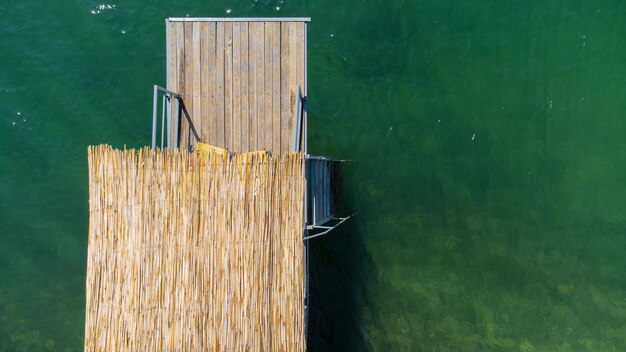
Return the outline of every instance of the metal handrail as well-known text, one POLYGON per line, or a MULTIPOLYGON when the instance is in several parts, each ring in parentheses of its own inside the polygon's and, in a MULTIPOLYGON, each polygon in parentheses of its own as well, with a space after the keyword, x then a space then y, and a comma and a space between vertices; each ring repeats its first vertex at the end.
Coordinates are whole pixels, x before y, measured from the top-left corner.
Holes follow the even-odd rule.
POLYGON ((302 95, 300 86, 297 86, 296 89, 294 107, 293 115, 294 125, 294 131, 292 141, 292 151, 302 151, 302 142, 303 136, 306 132, 303 133, 303 125, 306 129, 306 121, 302 120, 305 118, 304 112, 305 114, 306 97, 303 97, 302 95))
POLYGON ((332 218, 328 219, 330 220, 334 220, 339 221, 338 223, 332 226, 317 226, 313 225, 311 226, 307 226, 307 230, 319 229, 323 229, 324 231, 313 235, 309 235, 304 237, 302 240, 307 241, 314 238, 320 237, 327 234, 331 231, 336 228, 355 215, 355 214, 346 217, 332 218))
POLYGON ((309 224, 315 226, 321 225, 334 217, 335 206, 334 191, 336 186, 333 178, 338 161, 322 157, 306 157, 308 190, 310 194, 311 215, 309 224))
POLYGON ((191 146, 191 140, 190 140, 192 133, 197 143, 202 141, 193 123, 189 113, 185 105, 181 95, 177 93, 157 85, 154 85, 153 102, 153 113, 152 142, 151 146, 154 150, 157 145, 158 108, 158 102, 159 94, 163 95, 162 96, 161 123, 161 140, 160 147, 161 149, 174 147, 179 149, 180 143, 182 115, 184 116, 189 125, 190 134, 188 134, 187 146, 188 150, 191 146), (171 129, 172 117, 171 115, 174 110, 176 115, 173 120, 175 124, 173 131, 175 131, 173 144, 171 140, 172 133, 170 133, 171 129), (173 101, 176 101, 176 109, 172 108, 173 101), (167 140, 165 137, 167 134, 167 140))
MULTIPOLYGON (((196 130, 194 126, 189 113, 181 97, 178 98, 179 107, 180 111, 177 112, 178 117, 177 122, 177 127, 176 132, 177 130, 175 141, 176 148, 180 147, 181 124, 181 116, 180 112, 182 111, 189 125, 189 129, 193 134, 197 142, 201 142, 201 139, 196 130)), ((191 134, 187 134, 188 139, 187 142, 187 149, 191 152, 191 134)))

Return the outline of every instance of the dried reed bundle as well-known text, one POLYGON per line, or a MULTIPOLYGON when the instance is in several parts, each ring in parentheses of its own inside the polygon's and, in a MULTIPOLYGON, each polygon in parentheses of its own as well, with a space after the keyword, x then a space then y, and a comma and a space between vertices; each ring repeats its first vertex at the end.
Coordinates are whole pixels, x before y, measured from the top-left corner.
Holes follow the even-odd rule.
POLYGON ((228 156, 211 153, 195 154, 184 151, 120 150, 102 145, 88 148, 90 217, 86 293, 85 351, 303 351, 305 347, 303 328, 303 209, 304 194, 303 155, 296 153, 273 157, 263 154, 235 154, 228 156))

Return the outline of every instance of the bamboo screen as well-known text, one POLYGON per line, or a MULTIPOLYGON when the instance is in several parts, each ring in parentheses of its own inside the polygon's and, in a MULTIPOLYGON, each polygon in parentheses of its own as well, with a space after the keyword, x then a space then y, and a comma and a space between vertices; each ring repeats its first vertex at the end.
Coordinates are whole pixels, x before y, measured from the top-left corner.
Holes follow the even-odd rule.
POLYGON ((302 154, 293 153, 275 157, 259 154, 236 154, 226 157, 213 154, 198 154, 182 151, 116 150, 108 146, 88 147, 89 175, 89 234, 86 293, 85 351, 301 351, 305 349, 303 329, 303 162, 302 154))

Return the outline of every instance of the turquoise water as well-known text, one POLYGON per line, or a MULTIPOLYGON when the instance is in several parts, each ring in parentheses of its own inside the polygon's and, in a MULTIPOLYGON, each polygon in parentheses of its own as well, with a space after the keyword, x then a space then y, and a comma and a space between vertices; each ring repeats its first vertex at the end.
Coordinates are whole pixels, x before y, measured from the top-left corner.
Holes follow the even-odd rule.
POLYGON ((230 2, 182 1, 175 5, 164 1, 5 1, 0 9, 0 214, 0 351, 73 351, 82 349, 87 218, 86 145, 104 142, 135 147, 149 143, 152 83, 165 83, 164 17, 173 16, 225 16, 228 8, 231 16, 311 16, 309 47, 310 151, 357 160, 344 168, 344 208, 359 215, 335 234, 312 242, 313 282, 310 336, 311 350, 434 351, 626 351, 626 122, 626 4, 621 1, 380 1, 262 1, 230 2))

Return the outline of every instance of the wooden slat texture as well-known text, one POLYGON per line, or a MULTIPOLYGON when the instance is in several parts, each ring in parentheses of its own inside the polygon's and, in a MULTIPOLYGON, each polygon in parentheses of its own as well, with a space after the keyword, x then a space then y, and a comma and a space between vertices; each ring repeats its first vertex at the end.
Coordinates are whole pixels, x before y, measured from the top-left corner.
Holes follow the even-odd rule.
MULTIPOLYGON (((179 23, 171 22, 167 22, 166 38, 167 46, 167 78, 166 88, 174 91, 178 91, 177 84, 177 68, 176 55, 177 45, 176 40, 175 27, 180 25, 179 23)), ((176 104, 172 104, 172 110, 170 110, 171 126, 172 130, 168 131, 171 140, 173 143, 174 137, 173 129, 175 125, 174 121, 176 114, 175 109, 176 104)))
MULTIPOLYGON (((301 23, 296 23, 297 28, 296 51, 297 76, 296 81, 297 81, 297 85, 301 87, 301 94, 306 97, 306 89, 304 79, 304 66, 305 60, 304 58, 305 54, 305 50, 303 45, 304 41, 304 23, 300 22, 301 23)), ((304 133, 304 126, 300 123, 301 129, 300 133, 304 133)), ((302 137, 300 147, 303 147, 304 139, 302 137)))
MULTIPOLYGON (((185 75, 185 92, 186 92, 184 104, 190 114, 193 114, 194 98, 194 82, 193 78, 194 74, 194 66, 195 66, 193 54, 193 22, 186 22, 184 25, 184 34, 185 48, 184 53, 185 75)), ((181 137, 181 147, 188 148, 191 140, 187 121, 183 118, 184 123, 182 125, 183 127, 181 137)))
POLYGON ((249 138, 249 150, 258 150, 257 135, 257 104, 258 96, 256 84, 257 79, 256 58, 256 48, 258 27, 259 23, 255 22, 251 22, 249 25, 248 41, 249 59, 248 65, 249 71, 249 130, 248 134, 249 138))
POLYGON ((248 59, 248 48, 249 42, 248 29, 249 25, 248 22, 242 22, 241 25, 240 49, 241 63, 241 135, 241 151, 244 152, 250 151, 249 146, 249 113, 249 79, 248 81, 249 74, 248 70, 249 66, 248 59))
POLYGON ((208 123, 204 123, 209 126, 209 131, 208 135, 203 135, 203 140, 207 141, 209 144, 216 145, 217 143, 217 87, 216 41, 216 23, 212 22, 208 22, 208 50, 207 54, 208 58, 208 71, 209 69, 208 81, 205 83, 208 87, 209 94, 208 119, 208 123))
POLYGON ((265 27, 264 23, 258 23, 255 41, 256 47, 256 71, 257 76, 256 85, 257 96, 256 100, 257 106, 256 127, 257 129, 257 149, 265 149, 264 130, 264 116, 266 112, 264 107, 265 97, 265 91, 264 87, 265 81, 265 64, 264 66, 265 58, 264 54, 265 38, 265 27))
MULTIPOLYGON (((202 130, 202 104, 201 67, 201 53, 202 49, 201 44, 201 35, 200 22, 193 22, 192 31, 193 31, 192 38, 192 64, 193 68, 192 72, 193 106, 190 112, 194 127, 199 134, 202 130)), ((195 139, 191 138, 191 142, 195 147, 195 139)))
MULTIPOLYGON (((176 55, 177 67, 177 93, 181 94, 184 97, 186 97, 185 72, 186 72, 185 53, 185 38, 184 23, 181 23, 176 29, 176 34, 177 38, 176 41, 178 46, 176 55)), ((180 119, 180 131, 186 131, 184 119, 180 119)), ((183 135, 182 132, 179 141, 179 145, 184 147, 186 145, 183 141, 183 135)))
POLYGON ((225 46, 224 37, 224 22, 218 22, 217 25, 216 58, 216 81, 217 85, 216 104, 217 111, 216 118, 216 139, 215 144, 220 147, 226 147, 224 136, 225 136, 225 129, 224 92, 224 44, 225 46))
POLYGON ((272 22, 264 22, 265 30, 265 46, 264 50, 265 58, 265 83, 264 90, 265 96, 264 100, 265 108, 265 112, 263 116, 264 121, 263 125, 264 137, 264 149, 268 150, 272 150, 272 88, 273 84, 272 80, 273 76, 273 67, 272 63, 273 59, 273 37, 272 22))
MULTIPOLYGON (((305 22, 284 21, 252 22, 194 21, 188 20, 183 22, 168 22, 168 75, 167 82, 169 88, 181 94, 202 140, 210 144, 236 151, 251 151, 265 149, 273 153, 284 153, 290 151, 293 134, 293 101, 297 84, 301 86, 302 94, 306 95, 307 88, 305 79, 306 69, 305 22)), ((188 126, 183 124, 181 140, 187 141, 188 126)))
POLYGON ((271 93, 272 107, 271 118, 272 140, 272 146, 269 150, 279 153, 281 149, 280 137, 281 137, 280 131, 281 127, 280 118, 281 95, 280 88, 281 81, 280 76, 280 66, 281 38, 280 31, 281 27, 279 22, 269 22, 272 29, 272 88, 271 93))
POLYGON ((232 68, 233 63, 232 59, 233 39, 232 35, 233 23, 227 21, 224 25, 224 40, 225 44, 224 49, 224 109, 225 113, 224 132, 224 144, 228 149, 233 149, 233 131, 232 133, 233 125, 233 96, 232 92, 233 88, 232 73, 233 75, 232 68))
POLYGON ((297 83, 302 89, 304 95, 304 61, 305 63, 304 56, 304 46, 300 43, 304 43, 304 23, 296 23, 297 32, 296 39, 296 53, 297 75, 297 83))
POLYGON ((297 29, 298 23, 290 22, 289 25, 289 55, 288 74, 289 78, 288 82, 290 101, 290 116, 288 124, 289 124, 289 139, 290 151, 292 147, 291 142, 293 139, 294 128, 296 127, 293 120, 294 100, 296 95, 296 88, 298 83, 297 78, 297 45, 298 47, 297 29))
POLYGON ((289 135, 291 118, 292 113, 290 108, 292 103, 290 94, 289 83, 289 24, 286 22, 282 22, 281 24, 280 66, 281 70, 280 77, 280 95, 281 109, 280 113, 281 117, 280 124, 280 151, 283 153, 290 149, 291 142, 291 136, 289 135))
POLYGON ((209 126, 209 87, 210 83, 209 76, 209 64, 208 60, 209 54, 209 43, 210 38, 209 33, 209 27, 210 23, 206 22, 200 22, 200 39, 201 43, 200 58, 200 83, 201 97, 200 116, 194 117, 200 120, 200 130, 198 131, 203 138, 207 140, 210 133, 209 126))
MULTIPOLYGON (((303 23, 304 31, 304 43, 302 43, 304 54, 304 79, 303 96, 306 97, 308 96, 308 59, 307 55, 308 39, 308 22, 303 23)), ((306 103, 305 105, 303 117, 303 147, 302 151, 308 154, 308 140, 306 136, 308 135, 308 119, 307 114, 306 103)))
POLYGON ((240 58, 241 54, 240 50, 241 44, 241 22, 233 22, 232 27, 232 87, 232 94, 233 98, 232 111, 232 147, 228 149, 242 151, 241 144, 241 122, 242 118, 241 113, 241 60, 240 58))

